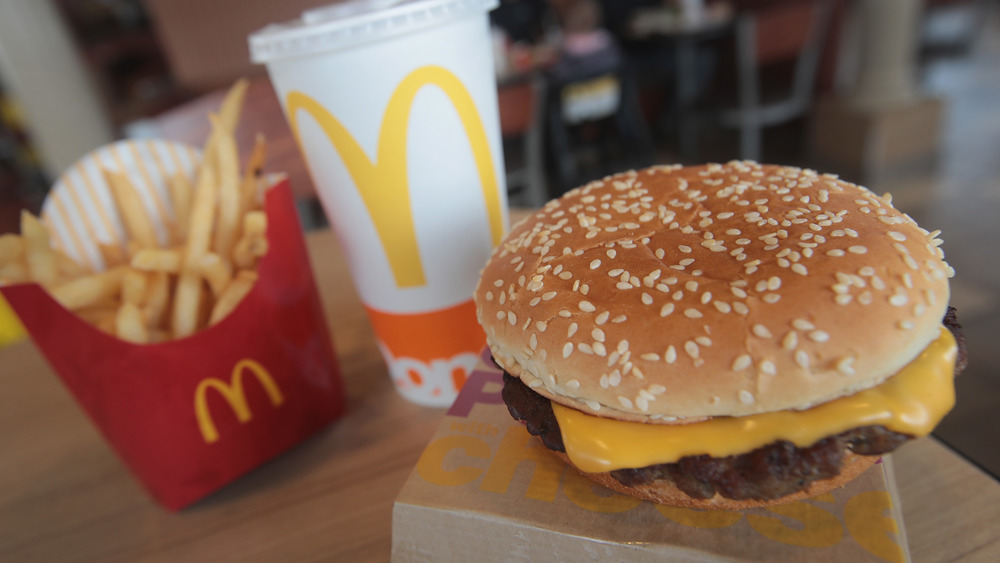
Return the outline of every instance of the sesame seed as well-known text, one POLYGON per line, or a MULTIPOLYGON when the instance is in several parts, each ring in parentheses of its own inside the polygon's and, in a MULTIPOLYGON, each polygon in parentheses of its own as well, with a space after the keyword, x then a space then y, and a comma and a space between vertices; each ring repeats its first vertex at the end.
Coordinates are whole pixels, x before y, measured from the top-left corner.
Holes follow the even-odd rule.
POLYGON ((624 408, 633 408, 633 405, 631 400, 626 397, 622 396, 618 396, 617 399, 620 405, 624 408))
POLYGON ((781 297, 778 293, 769 293, 764 295, 762 299, 767 303, 773 304, 779 301, 781 297))
POLYGON ((748 405, 754 403, 754 397, 752 393, 746 390, 740 390, 738 394, 739 399, 741 403, 748 405))
POLYGON ((700 349, 698 345, 693 341, 686 341, 684 345, 685 352, 692 358, 698 358, 700 354, 700 349))
POLYGON ((803 276, 808 275, 808 270, 802 263, 796 263, 791 266, 791 269, 793 272, 803 276))
POLYGON ((829 340, 829 334, 824 331, 820 330, 814 330, 808 333, 808 337, 815 342, 821 343, 829 340))
POLYGON ((837 371, 844 375, 854 375, 856 372, 852 365, 854 361, 853 357, 846 356, 841 358, 837 361, 836 366, 837 371))
POLYGON ((666 392, 666 388, 662 385, 658 384, 650 385, 649 390, 652 394, 657 395, 662 394, 666 392))
POLYGON ((643 412, 647 412, 649 408, 648 399, 640 395, 635 399, 635 403, 638 409, 643 412))
POLYGON ((867 247, 858 245, 848 247, 848 251, 855 254, 864 254, 868 251, 867 247))
POLYGON ((553 291, 549 291, 542 295, 542 299, 545 301, 549 301, 556 297, 557 293, 557 292, 553 291))
POLYGON ((572 342, 567 342, 564 344, 563 351, 563 359, 568 358, 571 354, 574 348, 574 346, 572 342))
POLYGON ((915 325, 912 321, 908 320, 901 320, 898 324, 899 328, 905 330, 910 330, 914 328, 915 328, 915 325))
POLYGON ((497 320, 504 320, 506 316, 506 312, 501 310, 496 313, 496 316, 497 320))
POLYGON ((762 373, 769 375, 774 375, 778 372, 774 363, 768 360, 763 360, 765 361, 760 362, 759 367, 762 373))
POLYGON ((684 309, 684 315, 689 318, 702 318, 703 314, 699 310, 691 308, 684 309))
POLYGON ((651 362, 660 360, 660 355, 655 353, 645 353, 640 356, 640 358, 646 361, 651 361, 651 362))
POLYGON ((905 294, 901 293, 896 293, 889 298, 889 303, 894 306, 900 307, 906 305, 908 302, 908 298, 905 294))
POLYGON ((693 251, 692 250, 689 246, 685 245, 679 245, 678 248, 682 253, 690 253, 693 251))
POLYGON ((718 311, 722 313, 728 313, 731 311, 731 307, 728 303, 721 301, 717 300, 712 303, 718 311))
POLYGON ((591 335, 594 340, 598 342, 605 342, 605 334, 602 329, 597 328, 593 328, 591 335))
POLYGON ((578 343, 577 348, 582 352, 589 355, 594 355, 594 350, 590 345, 586 343, 578 343))
POLYGON ((741 371, 746 369, 752 365, 752 360, 751 356, 747 354, 744 354, 737 357, 734 361, 732 365, 732 371, 741 371))
POLYGON ((653 302, 653 300, 652 296, 647 293, 644 292, 641 297, 642 302, 647 305, 651 305, 653 302))
POLYGON ((590 269, 593 270, 597 269, 601 264, 601 260, 597 259, 594 259, 590 264, 590 269))
POLYGON ((835 302, 839 305, 845 306, 849 304, 853 299, 852 295, 846 294, 840 294, 835 297, 835 302))
POLYGON ((565 386, 572 389, 579 389, 581 385, 579 380, 575 379, 571 379, 565 383, 565 386))
POLYGON ((711 292, 705 291, 702 295, 700 300, 702 304, 707 304, 712 301, 712 296, 711 292))
POLYGON ((669 364, 673 364, 677 359, 677 355, 675 347, 671 344, 666 350, 663 357, 665 362, 669 364))
POLYGON ((613 387, 617 387, 621 382, 621 372, 616 369, 612 373, 608 375, 608 383, 613 387))
POLYGON ((812 323, 805 319, 797 318, 792 321, 793 327, 799 330, 805 331, 814 330, 816 326, 812 324, 812 323))
POLYGON ((588 312, 594 312, 596 309, 594 305, 588 301, 580 301, 578 306, 581 311, 588 312))
POLYGON ((737 301, 732 304, 733 310, 737 313, 741 315, 747 315, 749 312, 749 308, 745 303, 737 301))
POLYGON ((569 325, 568 330, 567 338, 571 337, 577 332, 578 328, 578 323, 574 322, 569 325))
POLYGON ((614 259, 616 256, 616 251, 613 249, 609 249, 606 253, 609 258, 614 259))
POLYGON ((600 342, 594 342, 592 346, 593 352, 597 355, 603 357, 607 355, 607 350, 604 344, 600 342))
POLYGON ((907 240, 907 238, 904 234, 894 231, 888 231, 888 236, 894 240, 902 242, 903 241, 907 240))
POLYGON ((595 400, 587 400, 585 401, 584 401, 588 408, 589 408, 593 411, 599 411, 601 407, 601 404, 595 400))
POLYGON ((808 369, 810 364, 809 356, 806 352, 802 350, 798 350, 795 354, 795 361, 800 367, 804 369, 808 369))
POLYGON ((762 338, 771 338, 772 336, 771 332, 767 328, 767 327, 761 324, 756 324, 752 326, 752 331, 755 336, 762 338))
POLYGON ((628 316, 624 315, 619 315, 617 316, 610 321, 615 324, 619 324, 626 321, 628 316))
POLYGON ((609 271, 608 274, 609 277, 616 277, 624 273, 624 270, 620 268, 616 268, 609 271))
POLYGON ((543 321, 538 321, 535 323, 536 329, 540 332, 545 332, 547 328, 547 322, 543 321))
POLYGON ((833 249, 826 251, 825 255, 832 257, 842 257, 846 254, 844 250, 838 249, 833 249))

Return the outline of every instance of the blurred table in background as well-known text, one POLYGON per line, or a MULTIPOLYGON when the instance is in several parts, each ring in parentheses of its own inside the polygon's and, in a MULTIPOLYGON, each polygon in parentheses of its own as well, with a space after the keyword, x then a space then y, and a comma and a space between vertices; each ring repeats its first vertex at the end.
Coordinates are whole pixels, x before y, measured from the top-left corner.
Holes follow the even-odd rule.
POLYGON ((675 86, 674 102, 669 114, 678 124, 679 153, 687 157, 693 156, 696 149, 691 143, 692 136, 686 133, 685 128, 695 127, 690 118, 699 94, 699 90, 705 81, 699 72, 697 48, 701 44, 720 39, 732 33, 735 20, 735 8, 729 2, 716 2, 704 7, 703 11, 686 16, 676 9, 665 5, 657 7, 644 7, 636 10, 630 20, 628 32, 630 40, 652 40, 666 44, 674 53, 673 61, 675 86))

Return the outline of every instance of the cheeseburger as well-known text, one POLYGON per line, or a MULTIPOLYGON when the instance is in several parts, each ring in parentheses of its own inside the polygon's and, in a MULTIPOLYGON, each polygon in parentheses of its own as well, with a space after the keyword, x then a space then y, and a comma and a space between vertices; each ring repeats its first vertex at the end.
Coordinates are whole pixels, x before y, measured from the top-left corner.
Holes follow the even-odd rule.
POLYGON ((503 396, 511 413, 547 446, 587 476, 616 491, 662 503, 701 508, 741 508, 786 502, 820 494, 846 483, 907 440, 928 434, 954 404, 953 374, 964 365, 964 345, 948 301, 951 269, 944 261, 937 232, 927 232, 881 197, 862 187, 808 170, 743 162, 690 167, 660 166, 611 176, 568 192, 513 228, 486 265, 474 296, 495 362, 505 371, 503 396))

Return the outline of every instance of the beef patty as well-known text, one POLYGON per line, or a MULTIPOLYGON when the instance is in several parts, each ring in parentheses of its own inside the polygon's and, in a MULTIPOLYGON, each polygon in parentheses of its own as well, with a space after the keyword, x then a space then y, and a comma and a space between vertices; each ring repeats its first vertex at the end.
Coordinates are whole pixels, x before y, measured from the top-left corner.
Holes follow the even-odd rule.
MULTIPOLYGON (((716 458, 707 455, 687 456, 675 462, 612 471, 611 475, 625 486, 645 485, 659 479, 668 479, 692 498, 705 499, 713 497, 717 493, 724 497, 737 500, 751 499, 768 500, 781 497, 803 489, 813 482, 838 475, 847 449, 859 455, 879 455, 893 451, 912 436, 891 431, 881 426, 862 426, 824 439, 808 447, 801 448, 788 441, 777 441, 745 454, 716 458)), ((512 417, 525 423, 529 432, 539 437, 545 446, 554 451, 565 452, 562 436, 550 400, 534 392, 519 380, 505 372, 502 396, 512 417)), ((958 344, 955 375, 959 374, 967 366, 967 352, 964 338, 953 307, 949 307, 943 322, 955 337, 958 344)))

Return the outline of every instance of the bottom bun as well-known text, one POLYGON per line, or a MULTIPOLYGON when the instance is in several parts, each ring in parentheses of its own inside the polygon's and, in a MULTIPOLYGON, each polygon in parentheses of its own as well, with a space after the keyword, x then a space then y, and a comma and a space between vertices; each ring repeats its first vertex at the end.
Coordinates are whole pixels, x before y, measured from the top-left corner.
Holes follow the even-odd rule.
POLYGON ((846 451, 843 460, 841 471, 838 475, 831 478, 812 482, 805 489, 771 500, 749 499, 737 500, 723 497, 718 494, 711 498, 705 499, 692 498, 676 486, 672 480, 661 479, 645 485, 625 486, 609 473, 586 473, 576 468, 565 453, 552 451, 584 476, 611 490, 630 496, 661 504, 700 509, 740 510, 789 503, 819 495, 841 487, 859 476, 879 460, 881 456, 865 456, 846 451))

